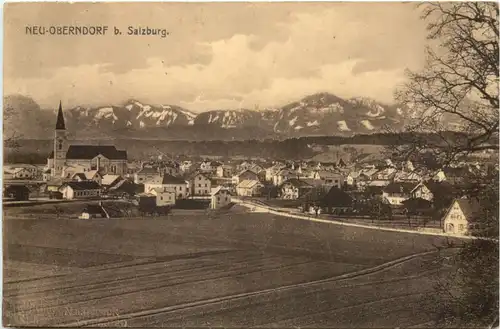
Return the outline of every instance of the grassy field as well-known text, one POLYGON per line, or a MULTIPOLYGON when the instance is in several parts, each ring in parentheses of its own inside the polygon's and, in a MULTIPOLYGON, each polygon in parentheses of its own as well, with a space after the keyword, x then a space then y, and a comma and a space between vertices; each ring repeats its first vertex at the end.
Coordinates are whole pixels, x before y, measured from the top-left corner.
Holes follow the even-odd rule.
POLYGON ((103 219, 85 220, 4 218, 4 326, 115 326, 151 327, 162 326, 259 327, 388 327, 407 326, 431 322, 436 308, 429 297, 432 293, 435 276, 435 253, 426 253, 442 242, 439 237, 402 234, 328 225, 284 218, 262 213, 248 213, 236 205, 230 211, 215 213, 200 211, 175 211, 167 218, 145 219, 103 219))

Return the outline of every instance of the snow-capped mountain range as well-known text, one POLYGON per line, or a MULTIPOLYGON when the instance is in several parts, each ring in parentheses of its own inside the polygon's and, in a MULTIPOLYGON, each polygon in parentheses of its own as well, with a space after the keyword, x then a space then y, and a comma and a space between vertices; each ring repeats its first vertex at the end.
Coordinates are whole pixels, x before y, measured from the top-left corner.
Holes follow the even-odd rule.
MULTIPOLYGON (((213 130, 238 139, 258 138, 263 134, 267 137, 272 136, 291 137, 313 135, 347 135, 380 132, 386 128, 401 129, 408 114, 406 109, 395 105, 388 105, 366 98, 358 98, 344 99, 328 93, 318 93, 281 107, 260 110, 238 109, 224 109, 207 111, 197 114, 176 105, 157 105, 145 104, 137 100, 130 100, 120 105, 112 105, 97 107, 77 107, 64 110, 67 129, 81 134, 85 131, 104 136, 114 137, 118 134, 122 137, 132 132, 135 136, 147 138, 154 130, 157 138, 159 128, 162 132, 160 136, 169 137, 170 132, 175 132, 176 138, 182 138, 182 131, 186 131, 184 139, 189 139, 190 132, 201 129, 206 131, 213 130), (240 136, 239 131, 253 131, 257 136, 240 136)), ((25 120, 36 119, 37 125, 41 125, 46 132, 52 134, 56 108, 50 111, 41 110, 33 100, 24 96, 14 95, 4 97, 4 106, 14 109, 15 114, 11 120, 19 115, 23 115, 25 120), (23 108, 33 114, 28 117, 23 114, 23 108)), ((17 129, 25 131, 28 125, 16 125, 17 129)))

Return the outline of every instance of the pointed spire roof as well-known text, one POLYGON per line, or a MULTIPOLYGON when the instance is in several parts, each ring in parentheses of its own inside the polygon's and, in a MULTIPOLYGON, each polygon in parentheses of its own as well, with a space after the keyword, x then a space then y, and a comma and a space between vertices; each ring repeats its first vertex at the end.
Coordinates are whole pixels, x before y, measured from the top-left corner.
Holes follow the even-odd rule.
POLYGON ((62 109, 62 105, 60 100, 60 102, 57 116, 56 129, 57 130, 65 130, 65 123, 63 114, 62 109))

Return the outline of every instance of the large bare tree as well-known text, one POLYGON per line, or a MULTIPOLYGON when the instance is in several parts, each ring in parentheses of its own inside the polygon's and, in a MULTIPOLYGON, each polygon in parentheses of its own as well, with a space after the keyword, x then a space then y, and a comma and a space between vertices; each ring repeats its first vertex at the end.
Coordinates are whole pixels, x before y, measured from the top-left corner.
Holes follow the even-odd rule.
MULTIPOLYGON (((497 2, 441 2, 420 4, 424 19, 428 21, 429 45, 426 51, 426 64, 423 70, 416 72, 408 72, 408 83, 397 92, 397 100, 409 107, 412 117, 406 128, 415 134, 398 148, 399 154, 405 156, 425 151, 433 154, 441 165, 447 165, 462 160, 474 152, 491 150, 498 153, 499 111, 499 30, 498 26, 499 8, 497 2)), ((480 239, 467 242, 451 257, 442 257, 442 261, 455 268, 454 274, 439 282, 437 295, 443 298, 436 305, 441 307, 441 325, 452 326, 487 326, 498 321, 498 243, 490 238, 498 238, 498 178, 498 166, 470 176, 468 180, 469 184, 463 187, 463 195, 480 203, 480 212, 473 219, 482 225, 475 234, 490 240, 480 239)))
POLYGON ((408 153, 423 149, 434 150, 446 161, 452 161, 471 152, 498 148, 498 118, 499 114, 498 85, 499 74, 498 57, 499 52, 498 41, 499 36, 498 21, 499 9, 496 2, 440 2, 420 4, 419 8, 423 11, 423 19, 427 20, 430 44, 426 50, 426 64, 422 71, 408 72, 409 82, 397 92, 397 100, 411 109, 412 117, 405 130, 414 132, 433 133, 434 139, 416 137, 404 150, 408 153), (444 133, 450 129, 460 132, 460 134, 444 133))

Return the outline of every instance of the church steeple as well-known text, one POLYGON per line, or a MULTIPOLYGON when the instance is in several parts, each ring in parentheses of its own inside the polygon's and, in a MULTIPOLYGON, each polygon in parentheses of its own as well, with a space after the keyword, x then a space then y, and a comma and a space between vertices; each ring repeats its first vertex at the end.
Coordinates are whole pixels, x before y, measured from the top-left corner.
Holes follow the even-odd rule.
POLYGON ((57 118, 56 126, 56 130, 65 130, 65 123, 63 114, 61 101, 60 101, 57 118))
POLYGON ((56 126, 54 133, 54 155, 52 175, 55 176, 60 176, 65 166, 66 158, 66 153, 68 148, 66 134, 64 117, 62 109, 62 105, 60 101, 57 117, 56 126))

